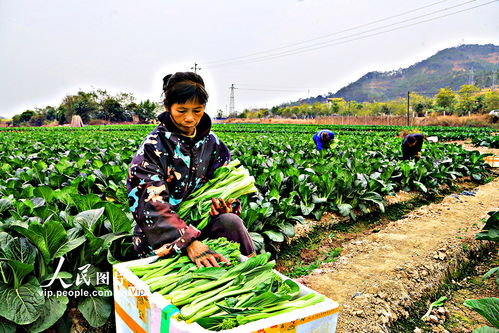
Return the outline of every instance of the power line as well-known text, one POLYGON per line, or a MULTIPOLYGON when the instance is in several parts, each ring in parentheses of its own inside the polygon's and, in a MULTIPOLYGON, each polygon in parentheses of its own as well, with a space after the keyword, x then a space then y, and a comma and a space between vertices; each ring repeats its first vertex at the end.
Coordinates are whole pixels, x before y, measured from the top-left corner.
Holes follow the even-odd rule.
POLYGON ((260 88, 262 89, 256 88, 240 88, 240 87, 237 89, 242 90, 257 91, 274 92, 300 92, 304 91, 303 89, 299 90, 294 90, 276 89, 266 89, 260 88))
MULTIPOLYGON (((348 40, 350 38, 365 34, 374 31, 403 23, 424 17, 436 14, 436 13, 449 10, 478 0, 471 0, 454 6, 418 16, 400 21, 379 27, 374 28, 364 31, 352 34, 346 36, 317 43, 304 47, 295 48, 295 49, 282 52, 254 58, 245 60, 234 61, 211 66, 213 67, 217 67, 221 66, 243 64, 268 60, 311 51, 334 45, 341 44, 365 38, 411 26, 411 25, 408 25, 392 29, 361 37, 355 38, 348 40), (339 42, 339 41, 344 40, 346 41, 339 42)), ((419 24, 428 21, 423 19, 423 21, 414 23, 412 25, 419 24)), ((438 17, 429 20, 437 19, 438 17)))
POLYGON ((210 61, 204 63, 208 65, 213 64, 220 62, 226 62, 249 57, 251 56, 274 51, 307 43, 325 38, 367 26, 381 22, 411 13, 445 2, 450 0, 442 0, 431 4, 394 15, 373 21, 335 32, 334 32, 304 41, 283 45, 283 46, 266 50, 253 53, 243 56, 236 57, 215 61, 210 61))
POLYGON ((303 86, 285 86, 277 85, 279 86, 274 85, 258 84, 252 84, 238 83, 238 86, 243 86, 256 87, 260 88, 261 87, 275 88, 282 89, 280 88, 287 89, 297 89, 304 90, 302 89, 321 90, 326 90, 330 88, 322 88, 303 86))
MULTIPOLYGON (((380 29, 379 28, 373 29, 352 35, 329 41, 316 44, 316 47, 298 48, 297 49, 266 56, 245 60, 230 62, 224 64, 214 65, 211 68, 234 65, 239 65, 270 60, 283 57, 312 51, 336 45, 344 44, 350 42, 375 36, 389 32, 398 30, 420 24, 467 11, 493 3, 499 0, 494 0, 489 2, 468 8, 462 10, 428 19, 394 28, 360 37, 348 39, 340 42, 334 42, 336 41, 357 35, 365 34, 367 32, 380 29)), ((472 0, 464 3, 428 14, 422 15, 415 18, 419 18, 431 15, 444 10, 452 9, 477 0, 472 0)), ((385 26, 384 27, 395 25, 415 19, 413 18, 385 26)))

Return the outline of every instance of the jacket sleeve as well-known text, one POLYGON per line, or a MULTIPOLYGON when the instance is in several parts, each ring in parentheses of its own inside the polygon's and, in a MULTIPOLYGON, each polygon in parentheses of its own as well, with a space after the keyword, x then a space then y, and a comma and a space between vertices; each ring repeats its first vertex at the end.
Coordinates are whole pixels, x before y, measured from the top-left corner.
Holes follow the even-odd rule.
POLYGON ((215 170, 231 161, 231 155, 229 150, 225 144, 217 137, 215 137, 216 143, 214 147, 212 157, 210 160, 208 169, 206 173, 207 179, 211 179, 215 170))
POLYGON ((127 185, 129 203, 130 209, 138 225, 141 229, 151 247, 155 249, 165 246, 178 252, 184 249, 201 234, 193 225, 187 225, 177 214, 169 202, 168 177, 165 167, 167 163, 160 163, 168 159, 167 153, 158 143, 151 134, 144 142, 135 156, 128 170, 127 185))

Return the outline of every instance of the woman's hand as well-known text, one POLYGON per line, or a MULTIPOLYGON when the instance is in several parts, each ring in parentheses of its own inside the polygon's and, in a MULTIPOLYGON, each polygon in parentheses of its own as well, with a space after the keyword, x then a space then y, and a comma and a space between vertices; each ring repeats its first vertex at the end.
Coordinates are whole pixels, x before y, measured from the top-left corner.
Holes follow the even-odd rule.
POLYGON ((222 255, 217 253, 213 251, 210 247, 203 243, 195 240, 187 248, 187 254, 191 261, 195 263, 198 268, 203 267, 220 267, 217 261, 218 258, 222 262, 226 263, 226 266, 230 264, 227 259, 222 256, 222 255))
MULTIPOLYGON (((240 209, 238 210, 239 209, 234 210, 232 204, 234 203, 234 199, 230 198, 225 202, 222 198, 218 198, 219 202, 214 198, 212 198, 212 203, 210 211, 210 216, 216 216, 220 214, 227 213, 234 213, 238 215, 240 215, 237 213, 240 213, 240 209)), ((237 199, 235 203, 238 203, 237 199)), ((237 206, 240 207, 240 205, 237 206)))

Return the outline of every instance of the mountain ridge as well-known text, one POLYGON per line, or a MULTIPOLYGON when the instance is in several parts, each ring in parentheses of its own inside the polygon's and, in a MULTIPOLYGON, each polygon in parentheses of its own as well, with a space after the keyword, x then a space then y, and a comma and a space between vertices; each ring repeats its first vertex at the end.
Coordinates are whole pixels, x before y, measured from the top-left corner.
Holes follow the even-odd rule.
POLYGON ((444 49, 431 56, 408 67, 385 72, 373 71, 367 73, 356 81, 349 84, 334 93, 300 100, 282 105, 297 105, 305 103, 326 102, 327 98, 343 98, 347 100, 354 100, 360 102, 385 101, 406 96, 408 91, 431 97, 437 93, 438 89, 448 87, 457 92, 463 84, 467 84, 471 81, 480 88, 492 87, 494 73, 497 79, 497 70, 499 66, 499 46, 492 44, 479 45, 475 44, 466 44, 444 49))

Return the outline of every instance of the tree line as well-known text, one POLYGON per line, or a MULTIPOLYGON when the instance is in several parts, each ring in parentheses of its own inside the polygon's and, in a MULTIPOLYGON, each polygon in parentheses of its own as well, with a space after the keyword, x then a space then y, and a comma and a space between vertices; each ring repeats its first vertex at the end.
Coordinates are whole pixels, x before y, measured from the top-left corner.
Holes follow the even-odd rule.
MULTIPOLYGON (((407 111, 407 98, 399 98, 387 101, 359 102, 353 100, 347 101, 342 98, 330 98, 327 103, 305 103, 298 105, 275 106, 271 108, 255 109, 251 110, 246 109, 240 114, 229 115, 229 117, 248 118, 264 118, 271 117, 294 118, 312 118, 324 116, 372 116, 405 115, 407 111)), ((481 89, 473 85, 462 85, 458 92, 454 91, 450 88, 441 88, 434 96, 425 96, 412 91, 409 95, 409 103, 410 109, 416 116, 449 115, 456 115, 483 114, 495 109, 499 109, 499 89, 481 89)))
POLYGON ((36 107, 32 110, 27 110, 13 117, 10 123, 14 126, 39 126, 53 124, 57 124, 61 125, 69 123, 74 115, 79 115, 84 123, 88 123, 93 121, 102 123, 119 122, 128 122, 134 120, 145 123, 155 120, 161 107, 159 104, 148 100, 138 102, 132 94, 128 93, 119 93, 113 96, 105 90, 97 89, 89 92, 79 91, 73 95, 66 95, 59 106, 47 106, 43 108, 36 107))

